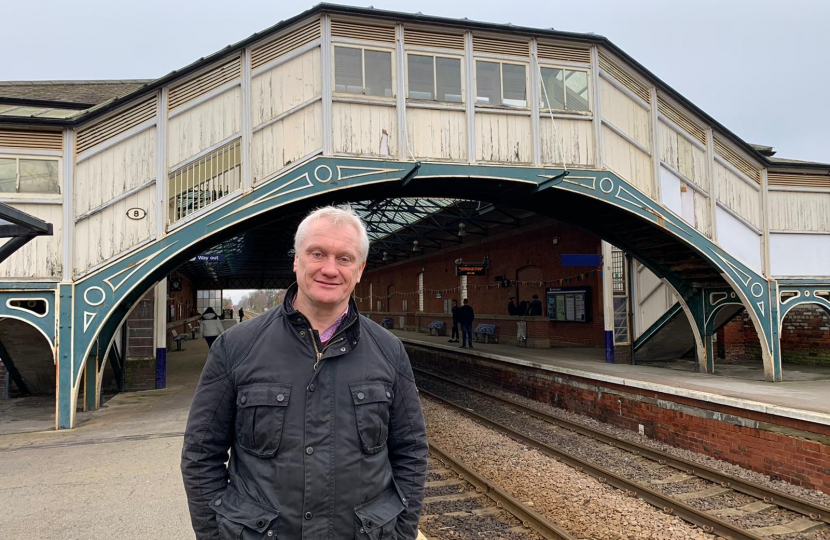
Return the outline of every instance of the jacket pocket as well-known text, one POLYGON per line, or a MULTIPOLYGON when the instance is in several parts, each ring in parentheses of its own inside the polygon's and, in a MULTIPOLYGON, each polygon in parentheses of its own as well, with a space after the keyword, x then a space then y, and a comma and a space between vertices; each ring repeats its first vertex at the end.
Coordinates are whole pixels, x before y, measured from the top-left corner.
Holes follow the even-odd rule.
POLYGON ((390 406, 393 396, 393 391, 390 385, 380 382, 364 382, 351 384, 350 388, 354 404, 359 437, 363 453, 374 454, 382 450, 386 445, 388 434, 388 426, 390 414, 390 406))
POLYGON ((282 435, 285 414, 289 401, 291 389, 290 385, 274 383, 258 383, 240 386, 237 391, 237 400, 236 437, 237 443, 244 451, 257 457, 270 458, 275 455, 279 447, 282 435))
POLYGON ((356 523, 355 540, 394 540, 397 518, 407 506, 393 481, 379 496, 355 508, 356 523))
POLYGON ((238 493, 233 487, 229 486, 226 490, 218 495, 210 502, 210 506, 217 515, 218 532, 221 540, 241 540, 265 538, 269 539, 276 538, 275 525, 280 512, 256 502, 238 493), (269 536, 266 531, 273 533, 269 536))

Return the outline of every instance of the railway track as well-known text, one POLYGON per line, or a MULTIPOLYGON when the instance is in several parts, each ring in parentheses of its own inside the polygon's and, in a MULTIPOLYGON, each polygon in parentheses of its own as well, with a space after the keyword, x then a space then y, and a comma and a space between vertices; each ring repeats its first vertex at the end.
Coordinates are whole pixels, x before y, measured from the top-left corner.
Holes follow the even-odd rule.
POLYGON ((460 540, 486 538, 493 540, 577 540, 573 536, 556 526, 497 486, 475 472, 430 440, 430 458, 424 503, 419 527, 429 540, 460 540))
POLYGON ((766 538, 830 538, 826 525, 830 520, 830 509, 790 495, 642 445, 619 439, 600 431, 561 418, 433 373, 415 368, 421 394, 441 402, 489 427, 596 478, 700 527, 710 533, 737 540, 758 540, 766 538), (592 447, 605 446, 608 451, 594 452, 594 456, 573 448, 592 447), (571 441, 567 444, 559 443, 564 436, 571 441), (604 461, 592 458, 596 455, 604 456, 604 461))

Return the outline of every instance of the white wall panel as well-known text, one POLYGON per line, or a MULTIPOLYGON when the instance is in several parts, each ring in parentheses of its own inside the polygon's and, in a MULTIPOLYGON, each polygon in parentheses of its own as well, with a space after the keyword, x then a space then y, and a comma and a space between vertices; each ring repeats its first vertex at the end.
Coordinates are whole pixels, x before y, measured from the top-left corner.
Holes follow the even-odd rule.
POLYGON ((603 140, 603 163, 621 177, 651 197, 654 197, 653 172, 653 162, 651 157, 606 126, 602 127, 603 140))
POLYGON ((651 113, 639 105, 626 95, 604 79, 600 79, 600 96, 602 117, 647 149, 651 150, 652 146, 651 137, 651 113))
POLYGON ((700 149, 663 123, 659 121, 660 159, 690 180, 696 185, 706 191, 710 192, 710 183, 708 171, 708 162, 706 152, 700 149))
POLYGON ((502 114, 483 113, 477 111, 475 115, 476 160, 503 163, 532 163, 533 155, 532 123, 530 116, 522 116, 502 114))
POLYGON ((396 138, 397 132, 397 112, 395 107, 335 102, 332 106, 333 144, 335 153, 345 153, 355 155, 378 156, 396 156, 398 145, 396 138))
POLYGON ((830 233, 830 193, 809 192, 769 191, 770 217, 770 230, 823 232, 830 233))
POLYGON ((763 273, 763 269, 761 253, 761 237, 739 220, 734 217, 719 206, 716 210, 716 217, 718 229, 718 242, 725 251, 735 257, 760 274, 763 273))
POLYGON ((830 277, 830 234, 774 234, 770 235, 770 264, 773 277, 830 277))
POLYGON ((168 136, 168 167, 172 167, 236 134, 241 132, 241 112, 242 108, 241 89, 237 87, 168 120, 167 130, 168 136))
POLYGON ((669 288, 654 274, 645 267, 635 273, 637 296, 636 300, 637 310, 635 317, 635 337, 638 337, 655 323, 676 301, 669 288))
POLYGON ((269 175, 322 148, 322 102, 317 102, 298 111, 254 133, 252 141, 252 173, 254 183, 267 179, 269 175))
POLYGON ((562 164, 562 152, 564 152, 567 165, 593 165, 595 161, 593 122, 581 120, 571 120, 556 118, 552 121, 549 117, 541 116, 540 121, 540 133, 541 163, 546 164, 562 164))
POLYGON ((321 62, 319 47, 254 77, 251 82, 252 102, 252 125, 255 127, 313 98, 321 95, 322 91, 321 62))
MULTIPOLYGON (((62 205, 16 203, 6 203, 12 207, 53 225, 53 235, 38 237, 29 242, 0 264, 0 277, 7 278, 54 278, 57 282, 61 279, 63 267, 63 225, 62 205)), ((1 239, 0 246, 9 240, 1 239)))
MULTIPOLYGON (((153 127, 81 162, 76 165, 74 197, 74 210, 77 217, 128 191, 156 178, 156 128, 153 127)), ((145 210, 149 213, 153 211, 153 207, 146 207, 145 210)))
POLYGON ((438 110, 417 108, 408 108, 406 113, 407 121, 407 133, 409 148, 415 157, 452 161, 467 161, 467 128, 465 111, 438 110))
POLYGON ((138 221, 127 218, 127 210, 134 207, 150 209, 155 202, 156 188, 152 185, 75 224, 75 269, 76 275, 83 273, 89 269, 151 237, 155 232, 155 213, 149 211, 146 217, 138 221))
MULTIPOLYGON (((730 171, 719 163, 715 162, 714 167, 715 171, 717 200, 721 202, 757 228, 762 230, 761 211, 761 193, 752 188, 747 182, 730 171)), ((720 229, 718 237, 720 238, 720 229)))

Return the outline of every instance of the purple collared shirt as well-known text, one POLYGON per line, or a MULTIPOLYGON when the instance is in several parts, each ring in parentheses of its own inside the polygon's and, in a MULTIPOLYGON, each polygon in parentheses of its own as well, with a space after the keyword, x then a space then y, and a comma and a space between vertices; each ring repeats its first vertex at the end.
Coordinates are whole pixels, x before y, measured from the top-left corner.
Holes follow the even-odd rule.
MULTIPOLYGON (((331 339, 347 315, 348 313, 348 303, 345 310, 324 332, 320 333, 320 342, 324 345, 331 339)), ((297 296, 296 294, 292 300, 292 307, 296 300, 297 296)))

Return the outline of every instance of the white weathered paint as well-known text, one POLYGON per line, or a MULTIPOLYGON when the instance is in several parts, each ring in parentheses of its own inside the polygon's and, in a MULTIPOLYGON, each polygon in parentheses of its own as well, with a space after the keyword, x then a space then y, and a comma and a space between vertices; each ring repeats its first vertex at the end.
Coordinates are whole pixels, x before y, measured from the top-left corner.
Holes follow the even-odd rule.
POLYGON ((562 152, 564 152, 566 163, 570 165, 588 166, 595 164, 594 133, 594 127, 590 119, 570 119, 556 118, 552 121, 546 114, 539 118, 540 137, 541 163, 547 165, 562 163, 562 152))
POLYGON ((652 147, 651 140, 651 120, 649 111, 611 84, 604 78, 600 78, 600 104, 603 118, 646 149, 650 151, 652 147))
POLYGON ((397 154, 398 142, 395 136, 397 132, 397 111, 395 107, 335 102, 332 108, 333 120, 332 118, 334 152, 362 156, 372 156, 393 157, 397 154), (384 139, 384 133, 387 137, 389 156, 381 153, 381 146, 384 139))
MULTIPOLYGON (((717 201, 725 205, 738 215, 760 230, 762 225, 761 218, 761 195, 741 178, 725 167, 717 160, 714 165, 715 180, 717 184, 717 201)), ((718 230, 718 239, 723 230, 719 225, 718 230)))
POLYGON ((708 165, 706 152, 701 150, 668 126, 660 122, 658 128, 659 139, 658 144, 660 159, 706 192, 710 191, 710 180, 708 172, 708 165))
POLYGON ((149 211, 144 219, 138 220, 129 219, 125 214, 129 208, 140 208, 151 209, 156 197, 155 185, 152 185, 136 193, 75 224, 75 246, 74 263, 76 276, 114 256, 125 251, 155 235, 155 225, 156 213, 149 211))
MULTIPOLYGON (((120 195, 146 183, 156 177, 157 159, 156 129, 152 128, 120 143, 76 165, 75 176, 74 217, 80 216, 92 209, 100 206, 120 195)), ((146 205, 142 207, 150 213, 154 210, 151 206, 146 205)))
POLYGON ((214 145, 239 133, 242 127, 242 97, 241 88, 237 87, 233 90, 225 93, 188 111, 183 114, 169 120, 167 128, 168 134, 168 167, 183 162, 214 145))
POLYGON ((635 283, 637 312, 635 318, 635 337, 639 337, 644 332, 650 328, 676 301, 670 290, 663 281, 645 267, 640 267, 635 273, 635 283))
POLYGON ((812 193, 788 191, 769 191, 770 213, 770 230, 779 231, 830 232, 830 193, 812 193))
POLYGON ((719 243, 726 252, 740 260, 756 272, 761 273, 763 269, 761 247, 761 236, 732 215, 724 209, 718 206, 716 210, 717 214, 718 232, 719 243))
POLYGON ((254 184, 266 179, 273 173, 317 150, 321 150, 323 143, 322 102, 318 101, 313 104, 298 111, 254 133, 252 141, 252 150, 251 155, 253 180, 254 184))
MULTIPOLYGON (((58 281, 62 280, 63 262, 63 205, 27 204, 23 202, 11 202, 9 206, 52 224, 53 228, 53 235, 37 237, 30 241, 0 264, 0 277, 7 278, 27 279, 48 278, 58 281)), ((2 238, 0 246, 9 240, 2 238)))
POLYGON ((479 161, 505 163, 531 163, 533 159, 533 138, 531 130, 532 122, 530 116, 523 116, 493 113, 477 110, 475 115, 476 151, 475 160, 479 161))
POLYGON ((777 278, 786 277, 830 277, 830 234, 792 234, 770 233, 770 260, 772 276, 777 278))
POLYGON ((607 126, 602 126, 603 161, 605 165, 619 176, 632 184, 649 196, 654 197, 653 166, 651 157, 616 133, 607 126))
POLYGON ((438 110, 422 108, 408 108, 406 116, 407 122, 407 134, 409 149, 416 158, 423 158, 444 161, 467 161, 467 137, 466 130, 467 124, 466 115, 464 109, 448 110, 438 110))
POLYGON ((319 46, 301 55, 258 75, 253 78, 251 83, 252 99, 252 124, 254 128, 305 102, 322 95, 322 79, 321 50, 319 46))

